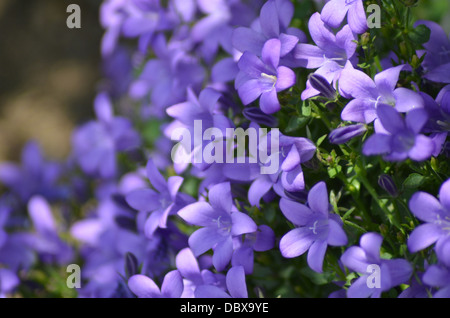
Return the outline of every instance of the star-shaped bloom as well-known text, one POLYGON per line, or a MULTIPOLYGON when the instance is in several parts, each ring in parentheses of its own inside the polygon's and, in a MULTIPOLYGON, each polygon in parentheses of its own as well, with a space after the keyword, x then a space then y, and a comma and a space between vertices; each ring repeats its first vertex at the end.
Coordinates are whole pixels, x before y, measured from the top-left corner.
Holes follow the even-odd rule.
POLYGON ((308 192, 308 204, 304 205, 284 198, 280 199, 280 208, 286 218, 294 224, 296 228, 290 231, 281 238, 280 243, 280 250, 283 256, 287 258, 291 258, 299 256, 309 250, 307 258, 308 265, 316 272, 322 272, 322 268, 327 246, 343 246, 347 244, 347 237, 342 227, 342 222, 338 216, 330 213, 330 207, 327 189, 325 182, 319 182, 308 192))
MULTIPOLYGON (((335 34, 332 29, 323 22, 319 13, 315 13, 311 17, 308 24, 309 31, 313 40, 316 45, 307 44, 301 43, 297 45, 293 52, 294 57, 298 60, 305 61, 305 67, 309 69, 317 69, 314 73, 320 75, 336 87, 337 81, 344 67, 348 61, 353 62, 356 57, 355 53, 357 45, 355 42, 356 38, 350 27, 346 25, 339 31, 335 34)), ((321 93, 312 86, 308 80, 306 88, 300 97, 304 100, 321 93)))
POLYGON ((363 4, 363 0, 331 0, 325 4, 321 12, 321 19, 327 24, 333 28, 337 28, 341 25, 346 15, 348 24, 353 32, 357 34, 361 34, 365 32, 368 28, 366 16, 363 4))
POLYGON ((411 198, 409 205, 411 212, 424 223, 415 228, 408 239, 408 248, 413 254, 436 243, 436 252, 439 259, 450 267, 450 254, 448 253, 450 246, 450 240, 448 239, 450 234, 450 179, 442 184, 439 193, 439 200, 430 194, 425 192, 416 192, 411 198))
POLYGON ((296 81, 295 73, 289 68, 284 66, 280 66, 281 43, 279 39, 270 39, 263 46, 261 59, 253 53, 249 51, 244 52, 238 63, 240 71, 237 76, 235 82, 235 86, 244 105, 247 105, 259 98, 259 104, 262 111, 267 114, 273 114, 281 109, 277 93, 292 87, 296 81))
POLYGON ((147 176, 154 189, 147 188, 137 189, 126 195, 126 200, 129 205, 140 212, 139 220, 145 219, 144 231, 147 237, 152 237, 157 228, 167 228, 167 222, 169 216, 176 213, 180 208, 189 203, 193 202, 192 198, 178 191, 184 179, 179 176, 172 176, 166 181, 156 167, 151 159, 147 162, 146 171, 147 176))
POLYGON ((424 108, 424 103, 423 98, 417 93, 404 87, 396 88, 400 73, 405 66, 401 65, 387 69, 375 75, 374 80, 361 71, 354 69, 352 65, 348 63, 343 70, 339 79, 339 89, 344 96, 355 98, 346 105, 341 114, 342 120, 363 123, 369 123, 373 121, 377 118, 377 107, 382 104, 391 106, 400 112, 405 112, 417 108, 424 108))
POLYGON ((347 291, 347 298, 379 298, 382 292, 388 291, 392 288, 401 284, 407 283, 412 274, 413 269, 409 262, 403 259, 384 259, 380 258, 380 249, 382 244, 383 238, 380 234, 371 232, 363 235, 360 239, 360 246, 353 246, 346 250, 341 259, 342 263, 348 268, 353 271, 362 274, 356 281, 354 281, 347 291), (370 278, 369 274, 372 274, 374 265, 379 266, 379 286, 370 287, 368 283, 370 278))
POLYGON ((431 157, 435 149, 435 145, 431 139, 420 133, 428 119, 425 109, 414 109, 407 113, 405 120, 393 107, 382 104, 377 107, 377 114, 382 127, 377 129, 385 131, 374 134, 368 138, 363 147, 363 154, 367 156, 376 155, 384 155, 383 158, 389 161, 402 161, 409 158, 415 161, 422 161, 431 157))
POLYGON ((196 202, 185 207, 177 213, 180 217, 190 224, 203 227, 194 232, 189 238, 189 245, 196 257, 211 249, 214 249, 213 260, 213 265, 219 272, 227 266, 231 259, 234 250, 233 245, 233 237, 248 233, 252 233, 257 230, 257 226, 250 216, 237 210, 233 205, 233 199, 231 193, 230 182, 224 182, 211 187, 208 196, 209 202, 196 202))

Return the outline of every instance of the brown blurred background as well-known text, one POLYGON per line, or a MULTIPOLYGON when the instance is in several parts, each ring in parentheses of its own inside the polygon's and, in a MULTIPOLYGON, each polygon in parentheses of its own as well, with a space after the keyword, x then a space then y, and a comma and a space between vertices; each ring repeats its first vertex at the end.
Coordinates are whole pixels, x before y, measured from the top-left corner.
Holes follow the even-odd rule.
POLYGON ((37 140, 42 146, 46 155, 53 159, 64 159, 70 150, 70 135, 76 124, 92 117, 92 103, 100 76, 100 42, 103 31, 100 26, 98 16, 100 0, 0 0, 0 160, 17 160, 24 144, 31 139, 37 140), (81 8, 81 29, 67 29, 66 20, 70 13, 66 13, 67 6, 72 3, 78 4, 81 8))

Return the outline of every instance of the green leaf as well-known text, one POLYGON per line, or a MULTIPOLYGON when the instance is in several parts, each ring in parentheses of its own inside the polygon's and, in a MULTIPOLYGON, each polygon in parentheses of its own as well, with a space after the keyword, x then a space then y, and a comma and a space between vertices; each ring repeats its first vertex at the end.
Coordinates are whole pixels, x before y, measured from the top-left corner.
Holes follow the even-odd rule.
POLYGON ((421 186, 426 178, 417 173, 412 173, 412 174, 407 177, 407 178, 403 183, 403 187, 407 189, 415 189, 421 186))
POLYGON ((324 135, 317 140, 316 145, 318 147, 320 146, 327 136, 327 134, 324 135))

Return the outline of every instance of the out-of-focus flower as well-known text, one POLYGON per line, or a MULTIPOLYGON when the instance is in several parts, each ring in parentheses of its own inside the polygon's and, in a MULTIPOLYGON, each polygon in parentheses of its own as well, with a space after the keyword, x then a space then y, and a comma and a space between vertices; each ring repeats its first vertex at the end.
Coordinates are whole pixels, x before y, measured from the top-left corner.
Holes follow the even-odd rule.
POLYGON ((16 274, 12 271, 8 269, 4 268, 0 268, 0 298, 5 298, 9 294, 14 291, 14 289, 18 286, 20 282, 19 279, 16 274))
POLYGON ((32 249, 36 251, 43 262, 49 263, 56 262, 60 264, 68 264, 73 258, 73 250, 67 243, 61 240, 57 223, 54 218, 49 204, 42 196, 35 196, 30 199, 28 206, 29 214, 34 226, 36 233, 30 235, 30 240, 29 242, 32 249))
POLYGON ((433 294, 433 298, 450 298, 450 267, 438 264, 429 266, 423 276, 423 280, 425 284, 438 288, 440 289, 433 294))
POLYGON ((152 40, 152 47, 156 57, 149 60, 146 63, 137 79, 130 84, 129 94, 133 99, 142 101, 146 104, 151 106, 152 115, 160 118, 164 116, 166 107, 185 101, 187 88, 191 87, 195 92, 199 91, 205 78, 205 71, 196 57, 189 54, 184 48, 180 48, 175 42, 166 41, 164 34, 160 34, 152 40))
POLYGON ((429 28, 431 32, 429 41, 422 46, 426 49, 424 50, 419 50, 418 53, 419 57, 425 55, 422 65, 426 72, 424 76, 427 79, 434 82, 443 83, 450 83, 450 40, 441 26, 433 21, 420 20, 415 23, 415 26, 424 25, 429 28))
POLYGON ((72 141, 74 156, 82 169, 86 174, 103 178, 108 179, 115 177, 118 171, 116 159, 117 152, 132 150, 140 145, 140 136, 134 129, 130 120, 126 118, 113 115, 113 108, 109 96, 105 93, 100 93, 95 100, 95 110, 98 121, 91 121, 81 126, 74 132, 72 141))
POLYGON ((23 204, 26 204, 33 195, 41 195, 50 200, 64 198, 67 194, 65 190, 58 183, 63 171, 61 165, 55 162, 49 162, 44 159, 39 146, 36 142, 28 142, 22 150, 21 166, 13 163, 0 163, 0 182, 10 189, 11 192, 19 197, 23 204))

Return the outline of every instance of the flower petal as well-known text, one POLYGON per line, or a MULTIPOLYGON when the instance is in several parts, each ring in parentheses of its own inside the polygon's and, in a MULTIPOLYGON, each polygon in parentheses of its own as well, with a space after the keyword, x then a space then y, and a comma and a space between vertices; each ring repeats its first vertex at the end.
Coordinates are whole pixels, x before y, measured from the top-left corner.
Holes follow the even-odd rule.
POLYGON ((314 237, 309 229, 301 227, 290 231, 281 238, 280 243, 280 250, 283 257, 288 258, 293 258, 301 255, 308 250, 314 241, 314 237))
POLYGON ((408 247, 410 252, 414 253, 423 249, 424 249, 433 244, 442 236, 442 234, 438 226, 430 223, 420 225, 412 231, 409 237, 408 242, 408 247))
POLYGON ((137 274, 139 275, 133 275, 128 281, 128 286, 135 295, 140 298, 157 298, 161 296, 159 288, 152 279, 144 275, 137 274))
POLYGON ((316 213, 320 213, 328 217, 329 209, 329 203, 327 187, 325 182, 319 182, 309 191, 308 196, 308 204, 312 211, 316 213))
POLYGON ((322 273, 322 271, 323 263, 327 247, 327 242, 318 240, 313 243, 309 249, 308 255, 307 257, 307 261, 310 268, 317 272, 322 273))

